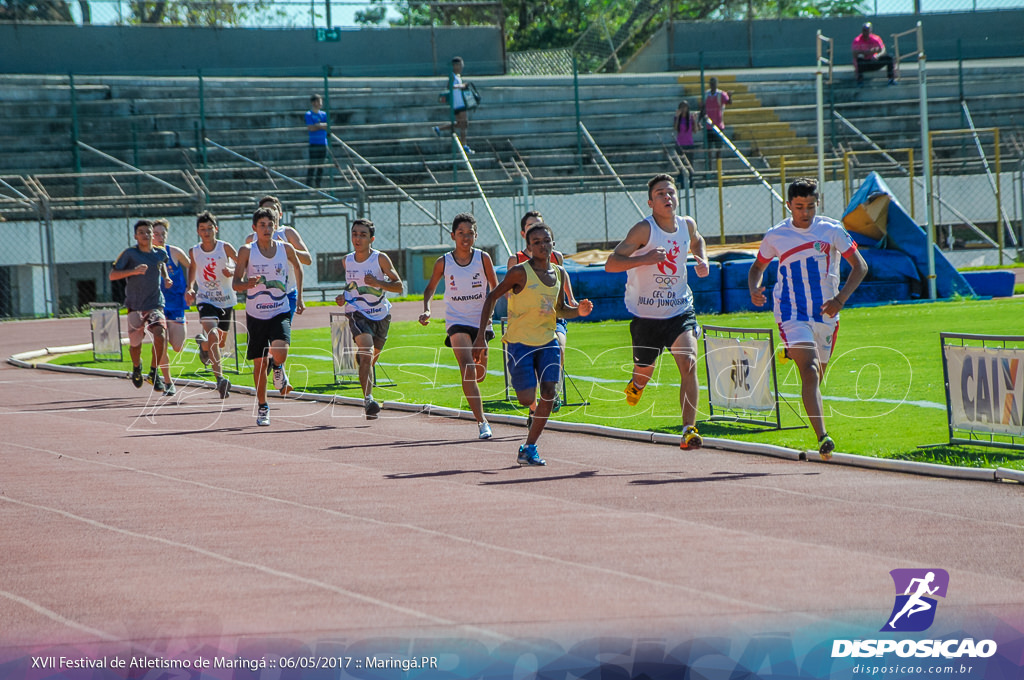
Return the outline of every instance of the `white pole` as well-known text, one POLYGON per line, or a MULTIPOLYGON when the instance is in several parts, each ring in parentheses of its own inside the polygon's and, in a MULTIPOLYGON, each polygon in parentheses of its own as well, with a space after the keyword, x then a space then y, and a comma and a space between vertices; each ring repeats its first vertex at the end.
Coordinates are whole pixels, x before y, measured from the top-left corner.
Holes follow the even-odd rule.
MULTIPOLYGON (((477 189, 484 203, 489 216, 495 227, 497 233, 505 250, 507 257, 511 258, 514 252, 508 243, 500 225, 494 213, 487 196, 480 183, 474 169, 462 144, 458 143, 459 152, 471 175, 473 182, 477 189)), ((452 131, 453 139, 457 139, 456 134, 452 131)))
POLYGON ((818 30, 816 48, 817 58, 815 78, 816 101, 817 159, 817 175, 821 205, 820 209, 824 212, 824 190, 825 184, 824 155, 823 94, 822 52, 821 48, 822 42, 821 30, 818 30))
POLYGON ((923 46, 922 24, 918 21, 917 28, 920 98, 921 133, 923 166, 922 170, 925 186, 925 212, 927 239, 927 275, 929 299, 933 300, 937 298, 934 250, 935 238, 935 228, 933 210, 931 156, 929 126, 926 68, 926 57, 923 46))

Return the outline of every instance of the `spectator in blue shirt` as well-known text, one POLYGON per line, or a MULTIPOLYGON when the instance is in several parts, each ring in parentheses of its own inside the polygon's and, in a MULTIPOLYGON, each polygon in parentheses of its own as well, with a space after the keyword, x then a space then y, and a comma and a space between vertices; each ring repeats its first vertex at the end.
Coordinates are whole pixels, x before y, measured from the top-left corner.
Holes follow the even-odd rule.
POLYGON ((311 109, 305 113, 305 120, 309 137, 309 166, 307 172, 306 185, 319 188, 323 170, 323 166, 326 161, 328 143, 327 139, 328 121, 327 111, 321 110, 323 101, 321 95, 313 94, 310 98, 311 109))

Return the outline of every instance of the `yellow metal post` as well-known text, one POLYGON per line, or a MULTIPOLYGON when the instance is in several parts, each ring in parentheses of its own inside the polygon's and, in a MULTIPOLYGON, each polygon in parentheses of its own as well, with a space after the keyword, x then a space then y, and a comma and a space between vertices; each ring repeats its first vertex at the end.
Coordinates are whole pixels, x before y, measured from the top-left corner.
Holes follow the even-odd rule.
POLYGON ((843 159, 843 185, 844 205, 849 205, 851 197, 850 194, 850 178, 849 165, 851 152, 844 152, 843 159))
POLYGON ((726 241, 725 238, 724 211, 724 192, 723 171, 722 160, 720 156, 717 160, 718 187, 719 199, 720 233, 720 243, 724 245, 726 241))

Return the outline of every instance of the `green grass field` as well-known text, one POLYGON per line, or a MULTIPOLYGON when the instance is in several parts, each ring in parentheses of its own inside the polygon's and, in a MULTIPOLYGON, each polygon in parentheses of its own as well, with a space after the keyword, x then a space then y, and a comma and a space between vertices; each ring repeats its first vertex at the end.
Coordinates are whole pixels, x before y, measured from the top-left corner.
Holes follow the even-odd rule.
MULTIPOLYGON (((977 467, 1024 468, 1024 452, 976 446, 919 446, 948 442, 939 333, 1020 334, 1024 317, 1024 299, 973 300, 844 309, 838 343, 823 387, 828 431, 837 442, 837 450, 862 455, 977 467)), ((567 359, 570 403, 589 402, 586 406, 566 406, 554 417, 559 420, 602 424, 632 429, 680 432, 678 373, 671 358, 664 356, 638 407, 627 407, 622 392, 632 370, 627 322, 570 323, 567 359)), ((466 408, 452 351, 443 346, 443 323, 437 318, 426 328, 415 322, 394 323, 378 368, 378 382, 390 379, 396 385, 374 389, 377 399, 466 408)), ((334 385, 328 329, 295 330, 288 363, 289 380, 300 391, 361 396, 355 383, 334 385)), ((705 436, 747 440, 805 449, 814 447, 813 433, 809 428, 765 431, 742 425, 709 422, 698 425, 705 436)), ((491 343, 490 374, 481 386, 488 413, 526 413, 506 399, 499 342, 491 343)), ((783 427, 803 425, 799 378, 791 361, 779 366, 778 379, 783 427)), ((702 323, 719 326, 775 328, 771 313, 701 316, 702 323)), ((172 375, 184 378, 211 379, 192 348, 172 358, 172 375)), ((60 356, 53 363, 130 370, 129 363, 93 362, 91 353, 60 356)), ((701 417, 709 415, 703 354, 700 359, 701 417)), ((234 383, 252 385, 251 375, 242 363, 241 375, 229 375, 234 383)))

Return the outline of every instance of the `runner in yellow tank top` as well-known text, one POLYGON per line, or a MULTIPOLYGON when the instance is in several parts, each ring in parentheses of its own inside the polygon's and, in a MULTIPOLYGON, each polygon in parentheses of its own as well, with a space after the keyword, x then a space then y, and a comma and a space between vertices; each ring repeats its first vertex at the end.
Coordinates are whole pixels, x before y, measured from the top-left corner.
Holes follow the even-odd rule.
MULTIPOLYGON (((517 460, 520 465, 546 465, 537 450, 536 444, 551 412, 560 375, 560 353, 554 330, 556 319, 584 317, 591 313, 594 304, 584 299, 574 306, 568 304, 563 286, 566 276, 564 269, 549 262, 554 242, 550 228, 541 223, 532 226, 525 234, 532 260, 510 268, 502 281, 486 298, 481 314, 480 327, 490 320, 495 304, 503 296, 511 292, 509 304, 509 325, 504 339, 508 355, 510 376, 518 401, 532 410, 526 442, 520 447, 517 460), (540 399, 536 400, 538 383, 540 388, 540 399)), ((481 333, 476 339, 474 352, 482 354, 486 349, 486 342, 481 333)))

